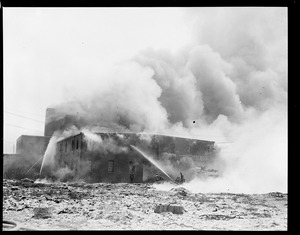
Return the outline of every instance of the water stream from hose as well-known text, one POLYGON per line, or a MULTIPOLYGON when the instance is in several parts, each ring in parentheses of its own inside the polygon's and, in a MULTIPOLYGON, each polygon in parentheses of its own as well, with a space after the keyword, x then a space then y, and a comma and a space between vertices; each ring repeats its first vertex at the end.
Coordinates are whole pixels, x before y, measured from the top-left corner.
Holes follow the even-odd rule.
POLYGON ((37 161, 37 162, 33 164, 25 174, 25 175, 38 163, 43 157, 42 155, 37 161))
POLYGON ((165 169, 164 171, 160 165, 159 167, 159 165, 155 160, 148 156, 148 155, 138 148, 132 145, 130 145, 131 147, 146 159, 150 162, 163 173, 173 182, 175 181, 165 172, 165 169))

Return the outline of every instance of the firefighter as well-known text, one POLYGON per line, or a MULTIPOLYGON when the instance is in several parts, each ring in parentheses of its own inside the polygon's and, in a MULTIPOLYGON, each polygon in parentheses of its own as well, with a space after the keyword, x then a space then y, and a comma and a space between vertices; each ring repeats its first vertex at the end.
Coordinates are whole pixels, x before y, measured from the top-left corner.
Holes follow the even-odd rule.
POLYGON ((185 180, 183 175, 180 171, 180 179, 181 183, 185 182, 185 180))
POLYGON ((180 181, 180 177, 177 177, 175 180, 176 183, 180 183, 181 179, 180 181))
POLYGON ((134 178, 135 170, 135 166, 133 166, 131 171, 130 174, 130 183, 132 183, 134 178))
POLYGON ((160 181, 160 177, 161 178, 157 173, 155 176, 155 181, 160 181))

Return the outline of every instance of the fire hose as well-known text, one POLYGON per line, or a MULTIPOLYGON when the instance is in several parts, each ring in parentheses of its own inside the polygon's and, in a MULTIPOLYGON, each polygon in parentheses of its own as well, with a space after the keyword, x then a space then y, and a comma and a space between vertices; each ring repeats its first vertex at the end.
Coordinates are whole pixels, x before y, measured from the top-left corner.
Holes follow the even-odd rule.
POLYGON ((10 231, 37 231, 37 229, 30 228, 24 227, 22 227, 17 223, 13 221, 3 220, 2 224, 2 228, 5 228, 10 231))

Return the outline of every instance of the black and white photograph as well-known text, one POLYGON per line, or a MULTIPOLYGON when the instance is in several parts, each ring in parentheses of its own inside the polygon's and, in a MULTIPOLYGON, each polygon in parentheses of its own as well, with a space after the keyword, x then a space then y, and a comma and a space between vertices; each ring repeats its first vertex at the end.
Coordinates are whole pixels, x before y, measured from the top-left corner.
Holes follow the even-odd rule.
POLYGON ((222 231, 288 231, 288 225, 288 119, 288 6, 265 7, 171 7, 2 7, 3 21, 3 224, 3 231, 88 230, 187 230, 222 231))

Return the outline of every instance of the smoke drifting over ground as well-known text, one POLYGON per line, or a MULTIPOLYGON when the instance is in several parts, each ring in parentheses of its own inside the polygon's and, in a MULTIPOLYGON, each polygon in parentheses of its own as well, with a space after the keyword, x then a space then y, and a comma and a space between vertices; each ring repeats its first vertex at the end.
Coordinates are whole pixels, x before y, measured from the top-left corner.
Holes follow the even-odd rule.
POLYGON ((204 8, 188 10, 187 19, 193 31, 194 41, 177 52, 148 49, 135 56, 132 60, 117 64, 112 72, 104 78, 100 78, 93 84, 89 93, 72 94, 76 99, 70 97, 68 102, 54 106, 57 110, 67 114, 78 114, 82 121, 79 126, 86 127, 88 122, 89 129, 105 126, 120 131, 125 130, 164 133, 217 141, 217 145, 221 148, 220 155, 220 166, 224 172, 223 177, 207 183, 195 181, 191 183, 193 189, 202 190, 223 191, 229 188, 239 191, 256 192, 275 190, 280 191, 287 191, 287 121, 286 117, 287 107, 287 10, 282 8, 228 8, 212 9, 204 8), (218 141, 231 142, 231 144, 218 145, 218 141))

